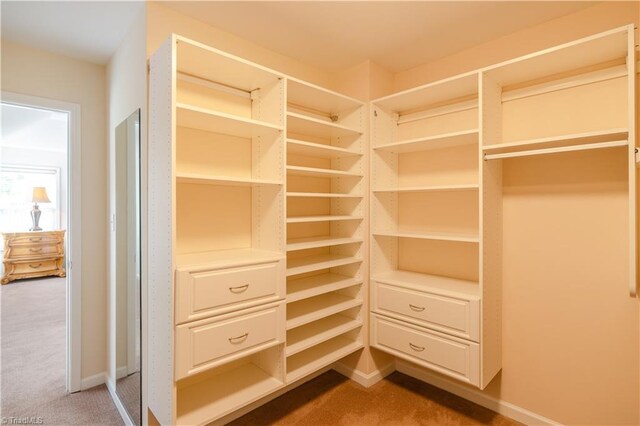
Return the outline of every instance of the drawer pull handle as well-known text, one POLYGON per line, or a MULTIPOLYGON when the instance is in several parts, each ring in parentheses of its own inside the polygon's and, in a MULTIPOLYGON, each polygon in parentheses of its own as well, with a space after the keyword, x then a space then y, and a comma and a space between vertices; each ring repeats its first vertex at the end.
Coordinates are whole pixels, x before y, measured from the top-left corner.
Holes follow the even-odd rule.
POLYGON ((42 240, 42 237, 37 237, 39 238, 29 238, 29 241, 34 242, 38 242, 42 240))
POLYGON ((416 306, 416 305, 409 304, 409 307, 413 310, 417 312, 421 312, 425 310, 425 307, 416 306))
POLYGON ((31 252, 38 253, 36 252, 41 252, 42 250, 42 248, 30 248, 29 251, 31 252))
POLYGON ((30 264, 29 265, 30 268, 36 269, 42 266, 42 263, 40 263, 36 265, 30 264))
POLYGON ((423 346, 418 346, 411 343, 409 343, 410 348, 418 352, 421 352, 425 350, 425 347, 423 346))
POLYGON ((247 290, 249 286, 249 284, 244 284, 246 285, 231 287, 229 287, 229 290, 233 293, 237 293, 235 294, 241 293, 247 290))
POLYGON ((229 342, 233 344, 237 344, 243 342, 248 337, 248 333, 246 333, 244 334, 236 337, 228 338, 229 342))

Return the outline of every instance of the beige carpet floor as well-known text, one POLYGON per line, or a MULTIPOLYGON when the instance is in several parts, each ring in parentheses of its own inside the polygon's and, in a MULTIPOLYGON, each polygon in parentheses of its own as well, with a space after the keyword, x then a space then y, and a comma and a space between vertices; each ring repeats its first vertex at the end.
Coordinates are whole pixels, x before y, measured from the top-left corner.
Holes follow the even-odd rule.
POLYGON ((491 425, 508 426, 521 424, 466 400, 400 373, 396 372, 369 388, 365 388, 334 371, 331 370, 238 419, 230 424, 234 426, 253 426, 257 425, 360 426, 389 425, 405 426, 424 425, 491 425))
POLYGON ((123 425, 122 421, 105 385, 68 395, 65 388, 65 360, 66 354, 65 331, 65 280, 58 277, 16 281, 0 287, 1 310, 0 317, 1 347, 1 396, 0 415, 5 419, 12 417, 20 419, 27 417, 42 418, 41 424, 50 425, 123 425))

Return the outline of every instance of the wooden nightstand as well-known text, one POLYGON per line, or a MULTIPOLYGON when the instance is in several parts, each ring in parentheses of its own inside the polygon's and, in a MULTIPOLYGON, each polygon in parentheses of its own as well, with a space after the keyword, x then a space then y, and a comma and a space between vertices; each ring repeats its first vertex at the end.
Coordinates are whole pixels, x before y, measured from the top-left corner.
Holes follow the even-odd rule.
POLYGON ((23 232, 11 233, 3 233, 4 243, 4 273, 0 283, 5 284, 18 279, 48 276, 66 277, 64 266, 64 230, 54 231, 23 232))

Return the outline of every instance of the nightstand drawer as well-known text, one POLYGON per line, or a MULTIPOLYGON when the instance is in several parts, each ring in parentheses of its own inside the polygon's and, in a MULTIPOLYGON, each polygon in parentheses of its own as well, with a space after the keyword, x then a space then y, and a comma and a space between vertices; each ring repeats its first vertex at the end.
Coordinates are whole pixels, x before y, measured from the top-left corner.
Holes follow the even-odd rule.
POLYGON ((63 239, 62 235, 58 235, 53 233, 44 233, 39 235, 24 235, 12 237, 8 242, 9 246, 41 245, 46 244, 57 244, 62 243, 63 239))
POLYGON ((253 265, 234 268, 195 272, 176 271, 176 324, 178 324, 256 305, 275 301, 284 297, 283 261, 253 265))
POLYGON ((374 281, 374 297, 373 310, 388 315, 392 316, 446 333, 467 339, 478 341, 479 337, 479 301, 443 296, 437 294, 423 292, 374 281))
POLYGON ((390 319, 380 317, 374 314, 371 318, 371 342, 374 347, 455 378, 475 385, 479 384, 479 345, 465 340, 447 337, 438 333, 390 319))
POLYGON ((58 261, 55 259, 51 259, 47 260, 38 260, 23 262, 14 262, 13 264, 14 268, 12 272, 15 274, 25 274, 39 272, 52 271, 58 269, 58 261))
POLYGON ((176 327, 176 380, 183 378, 285 342, 285 308, 283 304, 273 304, 265 307, 254 308, 205 320, 197 321, 176 327))
POLYGON ((25 245, 10 246, 7 255, 7 259, 30 258, 34 257, 51 256, 62 255, 63 251, 60 244, 43 244, 41 245, 35 245, 31 246, 25 245))

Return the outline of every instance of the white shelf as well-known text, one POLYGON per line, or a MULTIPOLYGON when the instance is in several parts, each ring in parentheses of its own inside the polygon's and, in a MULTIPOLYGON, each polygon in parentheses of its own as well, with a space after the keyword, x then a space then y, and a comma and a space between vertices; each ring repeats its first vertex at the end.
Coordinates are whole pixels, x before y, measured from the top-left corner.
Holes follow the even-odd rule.
POLYGON ((351 256, 331 254, 323 254, 321 255, 309 256, 292 259, 287 260, 287 268, 286 275, 291 276, 309 272, 317 271, 330 268, 361 262, 361 258, 351 256))
POLYGON ((475 282, 434 275, 413 272, 400 270, 393 271, 376 274, 371 277, 373 281, 395 285, 419 291, 434 293, 467 300, 479 300, 481 295, 479 283, 475 282))
POLYGON ((373 192, 380 193, 392 192, 401 193, 426 192, 444 192, 467 191, 476 191, 480 188, 478 184, 461 184, 457 185, 443 185, 425 186, 407 187, 385 188, 374 189, 373 192))
POLYGON ((352 194, 330 193, 306 192, 286 192, 287 197, 313 198, 361 198, 364 196, 361 194, 352 194))
POLYGON ((296 216, 287 218, 287 223, 301 223, 314 222, 337 221, 360 220, 364 218, 361 216, 337 215, 319 215, 317 216, 296 216))
POLYGON ((313 347, 311 350, 303 351, 297 354, 287 358, 287 382, 291 383, 326 366, 331 364, 352 353, 363 347, 362 341, 357 341, 343 336, 339 336, 313 347))
POLYGON ((287 303, 291 303, 323 294, 360 284, 362 284, 362 279, 350 277, 334 273, 324 273, 326 274, 316 275, 309 277, 288 280, 287 285, 287 303))
POLYGON ((362 321, 342 315, 336 314, 310 323, 303 327, 298 327, 287 332, 287 346, 285 352, 288 357, 340 335, 362 326, 362 321))
POLYGON ((322 158, 339 158, 364 155, 363 154, 347 149, 323 144, 315 143, 293 139, 287 139, 287 153, 304 156, 310 156, 322 158))
POLYGON ((234 88, 249 92, 275 83, 283 76, 275 71, 219 50, 181 36, 176 36, 177 44, 177 71, 234 88))
POLYGON ((477 96, 478 90, 478 75, 475 71, 469 73, 445 79, 407 90, 372 101, 377 106, 389 111, 399 112, 400 113, 426 107, 446 101, 477 96))
POLYGON ((517 152, 527 150, 561 148, 582 145, 586 150, 590 144, 594 145, 611 142, 628 141, 628 129, 624 128, 616 128, 605 130, 563 135, 541 138, 489 145, 483 147, 484 154, 497 154, 517 152))
POLYGON ((359 243, 363 242, 362 238, 342 237, 323 236, 319 237, 313 237, 292 239, 287 242, 287 251, 291 251, 333 246, 348 244, 359 243))
POLYGON ((181 389, 177 390, 177 424, 188 425, 204 425, 237 409, 261 398, 284 386, 281 381, 271 376, 253 364, 246 364, 234 369, 181 389))
POLYGON ((330 139, 328 138, 347 137, 356 137, 362 135, 362 132, 342 125, 292 112, 287 112, 287 118, 288 122, 287 126, 287 130, 296 134, 309 135, 330 139))
POLYGON ((289 330, 349 309, 363 304, 361 299, 332 292, 320 295, 313 298, 306 299, 293 303, 287 305, 287 314, 286 329, 289 330))
POLYGON ((338 170, 318 168, 307 167, 297 166, 286 166, 287 174, 290 175, 302 176, 319 177, 345 177, 362 178, 363 175, 355 173, 338 170))
POLYGON ((350 111, 362 106, 362 102, 333 91, 293 78, 288 78, 288 83, 287 92, 288 102, 297 106, 301 106, 321 112, 332 114, 338 114, 344 111, 350 111))
POLYGON ((277 133, 282 130, 282 127, 249 118, 237 116, 217 111, 186 104, 179 103, 175 105, 177 114, 176 121, 178 127, 185 127, 245 138, 250 138, 254 136, 277 133))
POLYGON ((282 182, 274 180, 260 179, 220 176, 209 175, 194 173, 176 173, 176 179, 177 183, 206 184, 210 185, 231 186, 248 186, 271 185, 282 185, 282 182))
POLYGON ((477 129, 463 131, 427 137, 400 141, 374 147, 375 150, 387 151, 399 153, 404 153, 460 146, 477 144, 479 135, 477 129))
POLYGON ((453 233, 417 232, 373 232, 373 236, 376 236, 406 238, 421 239, 435 240, 474 243, 479 243, 479 239, 478 235, 460 234, 453 233))
POLYGON ((183 271, 192 272, 223 267, 228 267, 262 263, 274 262, 285 258, 284 254, 280 252, 249 248, 242 249, 224 250, 183 254, 176 256, 176 269, 183 271))
POLYGON ((523 56, 488 67, 483 70, 494 81, 503 87, 564 73, 614 61, 627 59, 628 27, 625 26, 551 48, 523 56))

